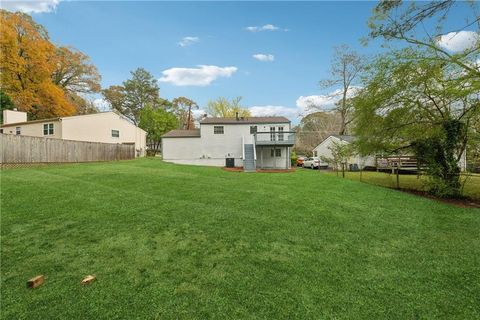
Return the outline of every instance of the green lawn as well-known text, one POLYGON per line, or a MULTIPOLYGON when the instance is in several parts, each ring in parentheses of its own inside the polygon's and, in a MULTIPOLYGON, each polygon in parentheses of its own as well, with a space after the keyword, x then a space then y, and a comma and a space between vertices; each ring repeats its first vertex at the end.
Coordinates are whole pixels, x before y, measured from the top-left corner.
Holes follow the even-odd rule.
POLYGON ((113 163, 68 165, 1 171, 1 318, 6 319, 264 319, 472 319, 480 317, 480 209, 462 209, 397 191, 307 170, 290 173, 234 173, 219 169, 168 164, 153 158, 113 163), (26 280, 38 274, 46 274, 46 284, 36 289, 26 289, 26 280), (83 288, 79 282, 87 274, 95 274, 99 280, 83 288))
MULTIPOLYGON (((391 188, 396 188, 396 174, 366 171, 362 173, 362 181, 368 183, 391 188)), ((468 174, 462 176, 463 194, 468 197, 473 199, 480 200, 480 174, 468 174)), ((415 175, 402 175, 399 176, 400 186, 403 189, 409 189, 413 190, 426 191, 427 177, 423 175, 418 177, 415 175)), ((360 172, 345 172, 345 178, 352 180, 360 181, 360 172)), ((322 173, 326 173, 334 175, 337 175, 336 172, 326 171, 319 171, 322 173)), ((341 177, 343 173, 339 172, 337 176, 341 177)))

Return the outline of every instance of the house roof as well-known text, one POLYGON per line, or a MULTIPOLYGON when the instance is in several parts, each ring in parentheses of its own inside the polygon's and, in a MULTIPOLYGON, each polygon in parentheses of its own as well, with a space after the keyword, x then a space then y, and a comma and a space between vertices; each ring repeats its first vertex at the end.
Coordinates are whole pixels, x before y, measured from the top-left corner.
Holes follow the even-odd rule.
POLYGON ((208 117, 200 121, 200 124, 252 124, 275 123, 290 123, 290 120, 284 117, 275 117, 241 117, 237 119, 236 117, 208 117))
POLYGON ((50 118, 33 120, 26 121, 13 123, 2 124, 0 127, 14 126, 19 125, 35 123, 47 122, 58 121, 63 119, 67 119, 76 117, 80 117, 95 116, 108 113, 113 113, 122 117, 124 117, 123 115, 118 112, 114 111, 102 111, 104 112, 89 113, 91 114, 75 115, 67 116, 50 118))
POLYGON ((133 123, 125 116, 118 112, 114 110, 111 111, 106 111, 88 114, 80 115, 75 115, 69 116, 59 117, 44 119, 32 120, 24 122, 11 123, 5 124, 0 125, 0 128, 15 126, 36 123, 38 123, 60 121, 64 119, 68 119, 78 117, 88 117, 101 115, 111 113, 109 114, 113 114, 117 115, 132 125, 136 126, 139 130, 145 131, 137 126, 133 123))
POLYGON ((195 129, 191 130, 172 130, 162 135, 162 138, 184 138, 191 137, 189 138, 196 137, 200 137, 200 129, 195 129))
POLYGON ((356 139, 356 137, 351 135, 329 135, 329 136, 320 142, 314 149, 315 150, 321 145, 325 143, 330 137, 334 137, 343 141, 350 143, 354 142, 356 139))
POLYGON ((58 121, 62 118, 58 117, 57 117, 55 118, 43 119, 26 121, 22 122, 11 123, 3 124, 0 127, 4 127, 15 126, 26 124, 36 123, 49 122, 58 121))
POLYGON ((351 135, 332 135, 332 136, 344 141, 345 141, 350 143, 355 141, 356 139, 356 137, 351 135))

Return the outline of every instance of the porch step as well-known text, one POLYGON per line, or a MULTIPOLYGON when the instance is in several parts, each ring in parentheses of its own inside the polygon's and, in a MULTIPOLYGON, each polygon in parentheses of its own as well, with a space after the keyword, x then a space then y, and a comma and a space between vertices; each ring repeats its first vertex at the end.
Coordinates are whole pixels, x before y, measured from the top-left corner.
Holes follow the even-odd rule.
POLYGON ((254 148, 253 144, 246 144, 244 145, 245 153, 245 158, 243 163, 244 171, 247 172, 255 172, 256 170, 256 165, 254 157, 254 148))

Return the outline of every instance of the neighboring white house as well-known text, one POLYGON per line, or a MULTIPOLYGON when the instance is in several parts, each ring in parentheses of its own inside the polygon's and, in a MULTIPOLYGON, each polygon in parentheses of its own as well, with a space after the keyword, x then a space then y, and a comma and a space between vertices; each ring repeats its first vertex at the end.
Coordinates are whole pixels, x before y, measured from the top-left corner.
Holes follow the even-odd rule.
MULTIPOLYGON (((313 156, 321 158, 332 158, 332 154, 331 149, 335 144, 349 144, 355 141, 355 137, 350 135, 331 135, 321 142, 317 147, 313 149, 313 156)), ((347 168, 348 168, 350 164, 356 164, 360 170, 366 167, 377 167, 376 158, 373 156, 369 156, 363 157, 356 155, 351 157, 348 161, 347 168)), ((464 151, 458 163, 458 164, 462 172, 466 170, 466 152, 464 151)), ((328 167, 332 167, 330 163, 328 167)), ((379 161, 379 166, 381 166, 379 161)))
MULTIPOLYGON (((355 139, 355 137, 350 135, 331 135, 321 142, 317 147, 313 149, 313 156, 321 158, 332 158, 332 154, 331 149, 337 144, 348 144, 352 143, 355 139)), ((371 156, 363 157, 356 155, 348 158, 347 168, 351 165, 357 165, 359 169, 369 166, 375 166, 375 157, 371 156)), ((324 163, 331 168, 332 164, 328 163, 324 163)))
POLYGON ((228 161, 236 167, 243 167, 247 171, 252 171, 258 168, 273 169, 287 169, 291 167, 290 149, 294 145, 295 137, 291 129, 290 121, 284 117, 234 117, 230 118, 211 117, 200 120, 200 129, 192 130, 173 130, 162 136, 162 154, 165 161, 183 164, 189 164, 213 166, 226 166, 228 161))
POLYGON ((29 121, 27 121, 27 114, 24 112, 9 110, 3 110, 3 125, 0 126, 0 133, 21 135, 70 140, 109 143, 130 143, 135 144, 135 148, 138 156, 144 156, 146 147, 146 132, 136 126, 123 116, 113 111, 90 114, 29 121))

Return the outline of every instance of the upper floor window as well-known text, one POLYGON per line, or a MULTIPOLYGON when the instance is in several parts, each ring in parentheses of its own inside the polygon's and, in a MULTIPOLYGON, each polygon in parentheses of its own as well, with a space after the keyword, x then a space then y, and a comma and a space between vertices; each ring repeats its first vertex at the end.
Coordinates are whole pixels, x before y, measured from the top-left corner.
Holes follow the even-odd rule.
POLYGON ((250 134, 254 134, 257 133, 257 126, 250 126, 250 134))
POLYGON ((278 127, 278 139, 279 141, 283 141, 284 140, 284 136, 283 132, 284 128, 282 127, 278 127))
POLYGON ((16 135, 20 135, 21 133, 21 127, 16 127, 16 135))
POLYGON ((54 133, 54 124, 52 123, 48 123, 50 124, 44 124, 43 127, 43 134, 46 135, 53 135, 54 133))
POLYGON ((276 128, 274 127, 270 127, 270 141, 274 141, 276 140, 275 131, 276 128))
POLYGON ((115 138, 119 138, 119 130, 111 130, 111 136, 115 138))
POLYGON ((224 134, 224 126, 214 126, 214 134, 224 134))

